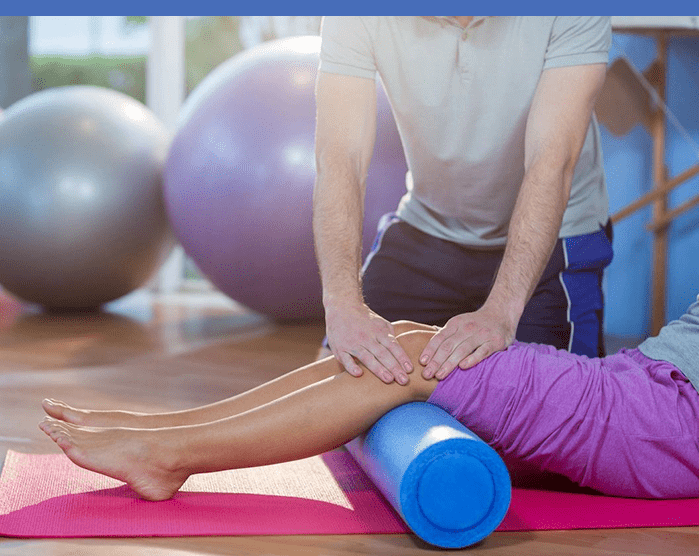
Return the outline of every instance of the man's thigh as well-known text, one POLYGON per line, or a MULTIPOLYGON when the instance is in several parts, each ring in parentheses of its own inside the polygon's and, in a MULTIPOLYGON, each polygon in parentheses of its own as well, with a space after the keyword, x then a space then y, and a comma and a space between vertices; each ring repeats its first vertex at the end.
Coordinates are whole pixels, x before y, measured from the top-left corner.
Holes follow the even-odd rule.
MULTIPOLYGON (((504 250, 477 250, 425 234, 394 216, 388 214, 380 225, 373 248, 366 260, 363 270, 363 288, 365 300, 371 309, 390 321, 405 319, 440 326, 456 315, 477 310, 485 302, 503 255, 504 250)), ((559 240, 536 288, 522 315, 516 334, 518 341, 546 344, 580 354, 595 357, 604 355, 602 275, 612 258, 610 227, 595 233, 559 240)))
POLYGON ((388 217, 379 228, 374 247, 365 262, 362 281, 364 298, 371 309, 390 321, 405 319, 428 324, 442 326, 453 316, 478 309, 485 301, 502 256, 502 250, 490 251, 475 250, 431 236, 396 218, 388 217))
POLYGON ((558 241, 541 279, 523 313, 517 331, 517 339, 524 342, 547 344, 575 353, 592 357, 601 357, 605 355, 603 335, 603 314, 604 302, 602 290, 602 278, 604 270, 612 260, 611 229, 606 229, 595 233, 567 238, 558 241))

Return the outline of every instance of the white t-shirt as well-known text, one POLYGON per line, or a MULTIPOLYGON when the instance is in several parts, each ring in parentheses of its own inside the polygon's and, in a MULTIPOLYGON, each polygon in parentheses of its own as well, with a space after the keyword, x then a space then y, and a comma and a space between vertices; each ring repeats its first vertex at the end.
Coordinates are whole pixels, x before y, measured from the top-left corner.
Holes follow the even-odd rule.
MULTIPOLYGON (((378 73, 388 96, 400 132, 408 164, 407 191, 396 210, 402 219, 432 235, 474 247, 500 247, 506 243, 509 222, 524 174, 524 141, 526 120, 541 73, 548 68, 588 64, 607 63, 611 37, 611 25, 608 17, 476 17, 466 30, 450 18, 410 16, 328 16, 322 21, 320 71, 374 79, 378 73)), ((608 203, 597 122, 592 118, 574 175, 570 199, 563 220, 560 238, 595 232, 608 221, 608 203)))

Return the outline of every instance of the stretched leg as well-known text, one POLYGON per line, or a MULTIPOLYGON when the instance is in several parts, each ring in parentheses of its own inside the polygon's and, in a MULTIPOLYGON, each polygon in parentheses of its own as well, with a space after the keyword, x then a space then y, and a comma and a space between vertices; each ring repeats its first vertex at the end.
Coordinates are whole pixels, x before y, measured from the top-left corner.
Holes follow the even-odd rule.
POLYGON ((278 378, 235 396, 210 404, 180 411, 157 413, 141 413, 117 410, 97 410, 76 408, 68 405, 61 401, 50 399, 43 400, 42 405, 47 414, 52 417, 69 423, 87 426, 102 427, 156 428, 192 425, 214 421, 240 413, 272 401, 292 392, 340 372, 330 357, 312 364, 292 371, 278 378))
MULTIPOLYGON (((50 399, 43 400, 42 405, 48 415, 60 420, 79 425, 101 427, 157 428, 200 424, 217 420, 241 413, 277 399, 283 396, 338 373, 343 369, 337 367, 328 349, 330 357, 293 371, 241 394, 207 405, 181 411, 158 413, 141 413, 113 410, 93 410, 81 409, 70 406, 61 401, 50 399)), ((435 327, 407 321, 398 321, 393 323, 396 335, 403 334, 414 330, 435 331, 435 327)))
MULTIPOLYGON (((153 500, 171 498, 190 474, 263 465, 303 458, 329 450, 343 444, 368 428, 388 410, 408 402, 427 399, 436 385, 436 380, 425 381, 418 371, 406 387, 395 384, 385 385, 369 372, 358 378, 340 371, 339 363, 332 359, 301 368, 298 373, 312 376, 301 381, 311 383, 292 393, 245 412, 203 424, 153 429, 107 428, 84 427, 46 417, 40 426, 77 465, 126 482, 142 497, 153 500), (326 378, 317 381, 318 366, 322 366, 326 378)), ((420 369, 418 357, 432 332, 414 331, 400 336, 399 340, 411 357, 416 369, 420 369)))

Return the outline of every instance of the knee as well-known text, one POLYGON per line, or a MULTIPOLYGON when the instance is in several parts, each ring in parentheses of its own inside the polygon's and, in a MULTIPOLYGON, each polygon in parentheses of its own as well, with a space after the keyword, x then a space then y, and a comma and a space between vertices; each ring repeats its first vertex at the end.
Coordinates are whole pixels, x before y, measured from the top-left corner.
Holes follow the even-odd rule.
POLYGON ((425 346, 434 334, 434 330, 424 329, 413 329, 397 336, 398 341, 406 352, 410 359, 413 365, 413 372, 409 375, 410 379, 407 387, 411 389, 414 397, 416 401, 424 401, 429 397, 439 381, 435 379, 425 379, 422 375, 422 371, 425 367, 419 363, 419 358, 425 346))
POLYGON ((392 323, 395 335, 398 336, 405 333, 414 331, 418 330, 430 332, 434 332, 438 330, 438 327, 423 324, 407 320, 399 320, 392 323))

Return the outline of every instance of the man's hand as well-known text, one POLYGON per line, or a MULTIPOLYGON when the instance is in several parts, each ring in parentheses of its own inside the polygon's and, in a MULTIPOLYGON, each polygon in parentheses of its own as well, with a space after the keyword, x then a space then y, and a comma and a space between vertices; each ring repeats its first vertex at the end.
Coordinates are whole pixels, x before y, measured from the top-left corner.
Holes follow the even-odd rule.
POLYGON ((517 325, 485 305, 475 312, 458 315, 450 319, 446 324, 427 344, 420 357, 420 363, 426 365, 422 375, 427 379, 434 377, 442 381, 457 366, 464 369, 472 367, 493 353, 507 348, 514 339, 517 325))
POLYGON ((362 304, 356 307, 326 310, 326 330, 330 349, 346 370, 353 376, 359 376, 364 372, 356 361, 360 362, 386 384, 395 381, 403 385, 408 383, 408 374, 413 370, 411 360, 395 338, 392 324, 373 312, 366 305, 362 304))

